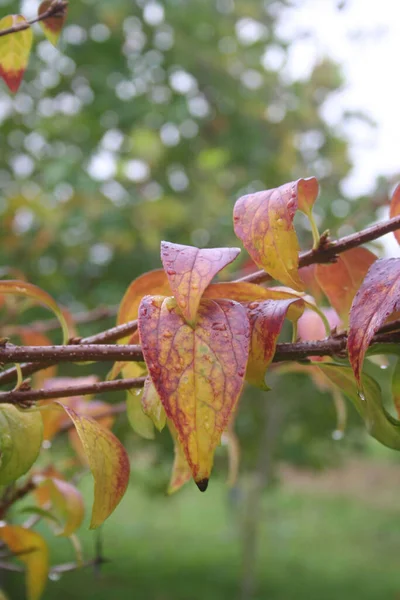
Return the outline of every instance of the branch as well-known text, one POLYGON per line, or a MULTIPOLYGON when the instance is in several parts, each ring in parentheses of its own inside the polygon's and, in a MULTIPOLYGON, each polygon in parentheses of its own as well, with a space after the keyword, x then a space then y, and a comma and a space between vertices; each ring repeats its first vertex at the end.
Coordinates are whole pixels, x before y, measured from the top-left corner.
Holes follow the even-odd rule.
POLYGON ((80 345, 56 346, 15 346, 11 344, 7 344, 0 348, 0 362, 5 363, 19 363, 23 361, 29 361, 42 363, 46 361, 58 363, 63 362, 109 361, 127 361, 140 362, 144 360, 140 345, 98 345, 94 344, 80 345))
POLYGON ((47 11, 29 21, 15 25, 7 29, 0 30, 0 37, 11 34, 28 29, 31 25, 37 22, 45 20, 51 17, 62 17, 65 15, 68 5, 68 0, 54 0, 47 10, 47 11))
MULTIPOLYGON (((344 252, 379 238, 388 233, 400 229, 400 215, 384 222, 373 225, 359 232, 355 232, 336 241, 330 241, 327 237, 322 234, 320 244, 316 249, 314 249, 299 254, 299 268, 319 263, 323 264, 326 263, 335 262, 337 255, 344 252)), ((271 278, 269 274, 262 270, 235 280, 240 282, 261 283, 267 281, 271 278)))
MULTIPOLYGON (((307 266, 311 264, 333 262, 338 254, 371 241, 400 228, 400 216, 382 222, 333 242, 327 239, 327 236, 322 235, 319 247, 300 254, 299 261, 299 267, 307 266)), ((111 341, 115 341, 133 333, 137 328, 137 321, 135 320, 107 330, 86 338, 73 340, 75 344, 83 345, 90 344, 106 344, 111 341)), ((32 362, 21 365, 22 374, 26 376, 59 363, 58 358, 50 362, 32 362)), ((257 272, 235 280, 235 282, 245 281, 255 283, 263 283, 271 278, 265 271, 257 271, 257 272)), ((17 374, 15 367, 0 373, 0 385, 15 381, 17 374)), ((389 323, 385 331, 393 331, 389 323)))
MULTIPOLYGON (((47 400, 74 396, 91 395, 143 387, 145 381, 145 377, 100 382, 93 384, 78 385, 55 389, 19 390, 0 393, 0 403, 28 404, 39 400, 47 400)), ((293 343, 285 343, 277 344, 273 362, 295 361, 306 360, 314 356, 327 356, 344 358, 346 355, 347 337, 345 333, 338 336, 334 336, 321 340, 293 343)), ((125 348, 129 350, 128 357, 123 359, 134 361, 141 357, 140 346, 117 346, 103 346, 107 350, 103 355, 99 354, 97 360, 109 360, 109 354, 119 352, 125 348)), ((400 331, 381 333, 376 334, 372 340, 371 344, 391 344, 400 342, 400 331)), ((56 353, 70 348, 62 346, 55 347, 26 347, 21 349, 40 350, 52 350, 56 353)), ((87 360, 90 353, 100 350, 95 346, 78 348, 79 352, 90 350, 82 355, 80 360, 87 360)), ((76 362, 76 356, 72 359, 76 362)))
POLYGON ((27 404, 40 400, 47 400, 85 395, 90 395, 127 390, 135 388, 140 388, 144 386, 145 377, 139 377, 137 378, 132 378, 98 382, 93 384, 88 384, 72 386, 67 386, 62 388, 52 389, 44 389, 21 391, 18 390, 14 391, 0 393, 0 403, 27 404))

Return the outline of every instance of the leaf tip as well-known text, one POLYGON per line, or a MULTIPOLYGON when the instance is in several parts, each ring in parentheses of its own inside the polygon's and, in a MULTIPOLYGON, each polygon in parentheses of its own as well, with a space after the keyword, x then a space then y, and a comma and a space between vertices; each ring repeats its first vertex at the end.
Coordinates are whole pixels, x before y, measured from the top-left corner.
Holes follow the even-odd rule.
POLYGON ((201 492, 205 492, 206 491, 208 487, 209 480, 208 478, 204 478, 200 480, 195 482, 198 488, 201 492))

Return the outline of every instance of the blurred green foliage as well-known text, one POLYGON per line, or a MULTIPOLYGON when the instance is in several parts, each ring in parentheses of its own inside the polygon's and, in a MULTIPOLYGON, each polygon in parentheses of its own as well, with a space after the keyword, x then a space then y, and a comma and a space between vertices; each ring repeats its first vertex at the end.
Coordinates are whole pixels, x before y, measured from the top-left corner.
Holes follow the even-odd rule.
MULTIPOLYGON (((294 47, 275 32, 281 13, 288 1, 248 0, 169 0, 162 2, 139 0, 81 0, 71 3, 59 50, 52 47, 39 30, 23 86, 14 98, 2 84, 0 94, 0 191, 1 237, 0 262, 20 268, 30 280, 48 290, 66 304, 91 306, 118 302, 130 281, 137 275, 160 264, 158 255, 160 239, 200 246, 237 245, 232 228, 232 207, 237 196, 312 174, 320 178, 322 189, 316 215, 323 229, 341 222, 331 209, 332 201, 342 198, 341 212, 350 209, 338 186, 350 167, 346 141, 326 124, 321 115, 325 100, 343 84, 338 67, 327 59, 314 67, 308 80, 294 78, 286 66, 294 47)), ((2 0, 1 7, 5 14, 14 8, 15 2, 2 0)), ((36 1, 22 3, 25 14, 36 9, 36 1)), ((310 236, 299 222, 300 237, 309 245, 310 236)))

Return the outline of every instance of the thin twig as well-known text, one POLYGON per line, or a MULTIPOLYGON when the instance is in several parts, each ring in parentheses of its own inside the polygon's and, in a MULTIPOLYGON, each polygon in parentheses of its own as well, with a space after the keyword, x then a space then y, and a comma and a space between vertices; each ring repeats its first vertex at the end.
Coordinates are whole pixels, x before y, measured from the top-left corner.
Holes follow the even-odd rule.
POLYGON ((22 404, 34 402, 40 400, 45 400, 86 395, 91 395, 126 390, 143 387, 145 379, 144 377, 121 379, 110 381, 104 381, 93 384, 87 384, 71 386, 67 386, 62 388, 52 389, 44 389, 21 391, 20 390, 0 393, 0 403, 5 403, 22 404))
POLYGON ((51 17, 62 17, 65 15, 68 5, 68 1, 64 0, 54 0, 47 10, 43 13, 34 18, 29 21, 24 22, 14 25, 9 28, 0 30, 0 37, 19 32, 27 29, 33 24, 37 22, 45 20, 51 17))
MULTIPOLYGON (((400 215, 384 222, 373 225, 359 232, 354 233, 335 241, 331 241, 321 236, 322 242, 318 248, 301 253, 299 257, 299 268, 319 263, 321 264, 333 262, 339 254, 379 238, 388 233, 400 229, 400 215)), ((235 280, 239 281, 253 283, 262 283, 272 278, 265 271, 261 270, 235 280)))

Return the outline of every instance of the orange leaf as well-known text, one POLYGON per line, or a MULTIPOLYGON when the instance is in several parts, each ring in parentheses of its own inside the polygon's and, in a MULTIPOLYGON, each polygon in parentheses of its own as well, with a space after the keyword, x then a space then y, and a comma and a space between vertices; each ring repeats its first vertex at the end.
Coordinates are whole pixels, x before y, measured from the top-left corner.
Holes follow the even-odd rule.
POLYGON ((243 282, 224 282, 209 285, 203 294, 203 298, 219 299, 220 298, 230 299, 242 303, 260 300, 275 300, 299 297, 297 293, 281 289, 265 288, 255 284, 243 282))
POLYGON ((50 500, 54 509, 56 510, 56 516, 63 522, 63 526, 57 533, 58 536, 68 537, 76 531, 81 525, 84 515, 84 504, 82 495, 76 487, 66 481, 54 477, 50 478, 46 478, 39 484, 39 491, 42 487, 44 493, 36 496, 41 499, 50 500))
POLYGON ((107 517, 112 513, 122 498, 128 485, 130 468, 128 455, 119 440, 107 429, 103 427, 92 418, 80 415, 67 406, 60 404, 72 420, 82 444, 95 482, 94 493, 94 501, 90 528, 95 528, 102 524, 107 517))
POLYGON ((172 420, 197 485, 202 491, 206 489, 213 461, 214 451, 237 403, 243 384, 249 348, 249 325, 245 310, 240 304, 227 300, 202 300, 199 307, 197 323, 194 328, 187 324, 180 311, 174 298, 147 297, 142 300, 139 312, 139 329, 143 352, 152 380, 163 404, 168 418, 172 420))
MULTIPOLYGON (((316 340, 320 340, 326 338, 326 333, 324 325, 319 315, 311 310, 306 310, 300 318, 298 322, 298 334, 301 340, 305 341, 316 340)), ((341 321, 336 312, 333 308, 324 308, 322 311, 327 319, 332 330, 340 325, 341 321)), ((323 360, 323 357, 317 357, 312 357, 312 360, 323 360)))
POLYGON ((250 302, 247 306, 251 330, 249 357, 246 374, 246 380, 252 384, 262 389, 267 390, 269 389, 265 382, 265 373, 274 356, 278 337, 280 333, 285 319, 288 315, 288 311, 291 311, 290 319, 296 321, 300 318, 304 310, 304 302, 300 299, 291 298, 286 300, 267 300, 260 302, 250 302))
POLYGON ((237 248, 223 248, 203 249, 166 242, 161 242, 161 259, 173 294, 187 322, 193 324, 196 319, 197 310, 203 293, 215 275, 236 258, 241 250, 237 248))
MULTIPOLYGON (((32 30, 29 26, 28 28, 9 35, 0 36, 0 75, 13 93, 17 92, 19 88, 26 68, 28 63, 33 40, 33 35, 32 30)), ((0 19, 0 31, 23 23, 27 23, 26 19, 20 15, 10 15, 0 19)))
POLYGON ((314 177, 303 179, 299 179, 297 182, 297 197, 298 209, 305 213, 308 216, 311 212, 314 204, 318 196, 319 192, 319 185, 317 179, 314 177))
POLYGON ((256 264, 269 273, 272 277, 297 290, 303 290, 303 285, 298 272, 298 262, 299 244, 293 225, 293 219, 298 207, 308 212, 308 208, 313 203, 315 184, 318 185, 315 179, 311 177, 310 181, 301 179, 270 190, 259 192, 242 197, 236 202, 234 210, 234 227, 236 235, 242 240, 245 247, 256 264))
MULTIPOLYGON (((395 189, 391 200, 390 211, 390 218, 392 218, 400 215, 400 184, 398 185, 397 185, 395 189)), ((400 230, 398 230, 393 232, 396 239, 399 244, 400 244, 400 230)))
POLYGON ((320 304, 320 303, 323 298, 323 294, 319 285, 316 279, 315 270, 317 265, 314 264, 303 267, 299 270, 299 274, 302 281, 303 281, 305 290, 315 299, 316 303, 320 304))
MULTIPOLYGON (((62 328, 64 337, 64 344, 68 343, 69 336, 68 327, 64 317, 60 308, 53 298, 48 293, 36 286, 25 281, 13 280, 0 280, 0 293, 7 294, 18 295, 32 299, 52 310, 56 316, 62 328)), ((10 36, 4 36, 7 37, 13 37, 14 33, 10 36)), ((1 49, 0 51, 0 57, 1 55, 1 49)))
POLYGON ((365 248, 360 247, 349 250, 337 257, 337 262, 330 264, 319 264, 315 265, 315 276, 321 288, 336 311, 341 318, 344 325, 348 325, 349 313, 353 299, 371 265, 377 260, 376 256, 365 248))
MULTIPOLYGON (((145 273, 137 278, 131 283, 126 291, 120 304, 117 320, 117 326, 137 318, 140 303, 143 297, 150 294, 155 295, 160 295, 171 296, 171 291, 167 277, 163 269, 159 269, 145 273)), ((123 339, 119 339, 119 343, 126 343, 130 337, 128 336, 123 339)), ((131 340, 130 343, 136 343, 131 340)))
POLYGON ((27 565, 26 580, 27 596, 28 600, 39 600, 44 590, 47 580, 49 568, 49 557, 48 548, 43 537, 34 531, 20 526, 8 525, 0 527, 0 538, 8 546, 12 553, 16 555, 19 560, 27 565))
POLYGON ((400 308, 399 298, 400 290, 400 259, 396 258, 376 260, 370 268, 364 280, 353 301, 350 313, 348 340, 348 350, 350 363, 353 369, 357 382, 361 385, 361 372, 365 354, 373 336, 386 320, 389 315, 400 308))
MULTIPOLYGON (((47 39, 55 46, 57 44, 61 31, 66 19, 67 13, 67 7, 66 7, 63 14, 58 14, 40 21, 41 26, 47 39)), ((38 15, 40 16, 47 11, 52 4, 54 0, 44 0, 40 5, 38 11, 38 15)))

